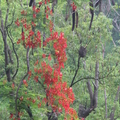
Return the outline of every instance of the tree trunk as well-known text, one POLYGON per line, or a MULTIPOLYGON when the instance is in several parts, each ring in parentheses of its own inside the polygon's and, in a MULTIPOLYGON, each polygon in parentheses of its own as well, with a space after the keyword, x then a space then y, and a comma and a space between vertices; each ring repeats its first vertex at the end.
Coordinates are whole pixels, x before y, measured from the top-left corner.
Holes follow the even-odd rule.
POLYGON ((98 93, 98 87, 99 73, 99 62, 96 61, 95 72, 95 83, 93 83, 94 87, 94 95, 91 87, 91 85, 89 79, 87 83, 88 91, 90 96, 91 104, 90 102, 90 107, 87 109, 86 110, 84 106, 80 104, 79 106, 78 115, 79 118, 85 118, 97 107, 98 93))
MULTIPOLYGON (((110 120, 114 120, 114 114, 116 109, 116 105, 114 105, 114 108, 113 106, 112 111, 110 115, 110 120)), ((118 101, 120 89, 120 85, 119 84, 118 88, 115 98, 114 104, 115 103, 117 102, 115 101, 118 101)))
POLYGON ((10 75, 10 69, 6 67, 9 65, 8 52, 7 40, 7 36, 6 31, 4 31, 4 35, 3 39, 4 43, 4 47, 5 59, 5 71, 7 76, 7 80, 9 83, 11 78, 10 75))
MULTIPOLYGON (((7 80, 9 83, 11 79, 10 74, 10 69, 6 67, 9 65, 9 61, 8 57, 9 59, 8 55, 8 51, 7 38, 7 34, 4 26, 2 16, 2 12, 0 8, 0 13, 1 25, 0 29, 1 31, 4 44, 4 48, 5 58, 5 70, 7 78, 7 80)), ((7 9, 7 13, 5 23, 5 26, 7 21, 9 9, 7 9)))
POLYGON ((102 12, 102 0, 100 0, 99 7, 99 13, 102 12))

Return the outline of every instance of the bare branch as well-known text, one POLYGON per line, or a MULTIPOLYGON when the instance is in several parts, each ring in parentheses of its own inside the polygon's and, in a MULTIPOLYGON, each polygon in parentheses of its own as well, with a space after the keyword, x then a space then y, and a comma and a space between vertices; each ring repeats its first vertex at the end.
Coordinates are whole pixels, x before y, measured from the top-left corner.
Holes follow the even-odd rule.
POLYGON ((90 97, 90 101, 91 101, 90 107, 94 106, 93 105, 93 101, 92 103, 93 98, 93 94, 91 85, 89 80, 88 79, 87 86, 90 97))
POLYGON ((117 63, 114 68, 105 76, 99 77, 99 79, 103 79, 108 77, 116 68, 118 65, 117 63))
MULTIPOLYGON (((17 53, 14 46, 13 40, 9 32, 8 33, 8 29, 13 23, 15 12, 15 8, 12 15, 12 19, 11 23, 4 27, 6 27, 7 34, 9 38, 11 41, 13 49, 14 52, 17 60, 17 68, 12 78, 13 81, 14 79, 17 74, 19 66, 19 61, 17 53)), ((5 23, 5 25, 6 25, 6 24, 5 23)))
POLYGON ((8 6, 7 11, 5 21, 5 27, 7 24, 9 11, 9 7, 8 6))
POLYGON ((98 87, 99 73, 99 63, 100 62, 96 61, 95 74, 95 84, 94 88, 93 101, 94 108, 98 107, 97 106, 98 92, 98 87))
POLYGON ((115 24, 119 32, 120 32, 120 29, 117 23, 118 16, 117 18, 112 21, 115 23, 115 24))
POLYGON ((11 36, 8 31, 8 29, 6 29, 7 31, 8 37, 10 38, 12 45, 14 53, 16 57, 17 63, 17 67, 15 72, 12 78, 13 81, 14 79, 17 74, 19 66, 19 59, 16 51, 15 48, 12 37, 11 36))
POLYGON ((92 81, 92 83, 95 88, 96 90, 97 88, 96 84, 92 81))
POLYGON ((77 68, 74 75, 73 79, 70 86, 71 88, 73 85, 74 81, 79 69, 80 59, 80 54, 78 58, 78 63, 77 68))
POLYGON ((27 77, 29 70, 29 48, 28 46, 26 55, 27 67, 27 72, 21 80, 19 85, 17 89, 15 101, 15 105, 16 117, 18 116, 17 103, 18 96, 18 92, 22 84, 24 79, 27 77))
POLYGON ((22 0, 20 0, 20 4, 22 8, 23 7, 22 0))
MULTIPOLYGON (((9 66, 8 53, 8 49, 7 40, 7 36, 5 28, 3 22, 1 9, 0 8, 0 12, 1 26, 1 31, 4 44, 4 48, 5 58, 5 70, 8 82, 10 82, 11 78, 10 73, 10 69, 7 69, 8 64, 9 66)), ((6 19, 6 21, 7 21, 7 20, 6 19)))
POLYGON ((112 8, 111 2, 112 1, 108 0, 110 6, 115 12, 119 17, 120 15, 114 8, 113 6, 112 8))
POLYGON ((104 88, 104 92, 105 102, 105 117, 107 120, 107 97, 106 92, 106 88, 104 88))
POLYGON ((7 30, 13 23, 15 12, 15 8, 12 15, 12 19, 11 23, 4 27, 6 27, 7 30))
POLYGON ((89 77, 84 77, 74 82, 73 82, 72 86, 81 81, 87 79, 96 79, 93 77, 87 76, 89 77))
POLYGON ((11 64, 13 64, 14 63, 12 59, 12 54, 10 49, 8 45, 8 53, 11 64))

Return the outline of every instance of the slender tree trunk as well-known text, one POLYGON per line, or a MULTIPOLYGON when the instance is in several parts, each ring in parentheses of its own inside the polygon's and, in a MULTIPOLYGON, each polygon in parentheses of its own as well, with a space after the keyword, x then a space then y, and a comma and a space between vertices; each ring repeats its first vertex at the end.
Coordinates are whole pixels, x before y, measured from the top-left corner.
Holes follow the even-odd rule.
POLYGON ((109 0, 107 2, 107 15, 110 11, 110 7, 109 0))
MULTIPOLYGON (((104 86, 104 92, 105 104, 105 119, 107 119, 107 99, 106 92, 106 88, 104 86)), ((102 49, 103 55, 103 59, 104 61, 105 51, 105 47, 102 43, 102 49)), ((104 71, 103 67, 103 63, 102 66, 102 71, 104 71)), ((104 76, 103 75, 103 77, 104 77, 104 76)), ((104 82, 104 84, 105 84, 105 83, 104 82)))
MULTIPOLYGON (((114 105, 114 108, 113 106, 112 111, 110 115, 110 120, 114 120, 114 114, 116 109, 116 105, 114 105)), ((115 104, 117 100, 118 101, 120 89, 120 85, 119 84, 118 88, 115 98, 114 102, 115 104)))
MULTIPOLYGON (((7 35, 3 21, 2 16, 2 12, 0 8, 0 14, 1 24, 0 29, 1 31, 4 44, 4 48, 5 58, 5 70, 7 78, 7 80, 9 83, 11 79, 10 74, 10 69, 6 67, 9 65, 9 59, 7 58, 9 58, 8 54, 8 50, 7 39, 7 35)), ((6 25, 8 16, 9 9, 7 9, 7 12, 5 21, 5 25, 6 25)))
MULTIPOLYGON (((94 88, 94 93, 93 93, 91 85, 89 79, 88 82, 85 84, 87 84, 88 90, 90 97, 90 101, 91 99, 90 103, 90 107, 86 109, 85 108, 84 106, 80 104, 79 107, 78 114, 79 118, 85 118, 97 107, 98 95, 98 88, 99 74, 99 63, 100 62, 96 61, 95 72, 95 82, 93 82, 94 88)), ((84 64, 84 68, 85 70, 85 66, 84 64)))
POLYGON ((102 0, 100 0, 99 7, 99 13, 102 12, 102 0))
POLYGON ((90 97, 90 102, 91 100, 90 104, 90 107, 93 107, 93 93, 91 85, 89 79, 87 83, 88 90, 90 97))
POLYGON ((107 120, 107 101, 106 92, 106 88, 104 88, 104 92, 105 102, 105 117, 107 120))
POLYGON ((107 99, 106 92, 106 88, 104 88, 104 92, 105 102, 105 119, 107 119, 107 99))
POLYGON ((96 61, 95 74, 95 80, 94 89, 93 100, 94 108, 98 107, 97 106, 98 96, 98 87, 99 73, 99 63, 100 62, 96 61))
POLYGON ((7 76, 7 80, 9 83, 11 78, 10 75, 10 69, 6 67, 9 65, 8 52, 7 39, 7 35, 5 30, 4 32, 4 37, 3 38, 4 46, 5 60, 5 71, 7 76))

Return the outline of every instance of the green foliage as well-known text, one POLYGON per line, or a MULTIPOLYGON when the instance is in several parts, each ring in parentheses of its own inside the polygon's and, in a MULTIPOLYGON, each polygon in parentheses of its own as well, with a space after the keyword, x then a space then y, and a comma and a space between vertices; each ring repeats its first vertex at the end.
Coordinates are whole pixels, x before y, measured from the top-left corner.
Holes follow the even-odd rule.
MULTIPOLYGON (((112 42, 113 38, 118 39, 118 35, 113 35, 114 31, 113 32, 112 18, 113 17, 109 18, 102 13, 101 12, 98 16, 94 14, 94 18, 91 30, 89 32, 90 16, 88 2, 90 1, 86 0, 83 1, 73 0, 77 6, 77 9, 79 17, 79 23, 78 28, 75 28, 75 31, 72 31, 72 19, 71 14, 65 23, 66 8, 67 2, 62 0, 58 0, 57 7, 55 5, 54 16, 50 18, 54 21, 54 31, 59 31, 57 33, 64 32, 67 39, 67 51, 66 49, 67 57, 67 61, 65 64, 65 68, 66 69, 62 70, 63 76, 63 80, 68 82, 69 87, 73 79, 78 62, 78 54, 80 46, 86 47, 87 51, 86 57, 80 59, 80 67, 76 76, 75 81, 80 81, 73 85, 73 92, 74 90, 76 100, 72 106, 77 112, 79 104, 82 104, 88 108, 90 104, 90 99, 88 90, 86 86, 87 79, 84 78, 90 77, 89 78, 93 91, 94 87, 93 83, 95 75, 95 66, 96 60, 99 61, 99 76, 100 78, 98 94, 98 104, 96 110, 89 114, 86 120, 105 120, 105 105, 104 90, 106 89, 107 94, 107 98, 108 116, 109 116, 114 105, 116 109, 115 114, 115 118, 119 116, 120 110, 120 106, 119 102, 114 103, 115 96, 117 92, 117 89, 119 85, 120 75, 120 66, 119 62, 120 54, 120 50, 119 46, 114 47, 112 42), (105 48, 105 54, 103 59, 103 45, 105 48), (77 34, 75 33, 79 33, 79 37, 77 34), (87 100, 87 105, 85 104, 87 100)), ((15 113, 15 98, 10 94, 15 94, 18 86, 26 71, 26 50, 23 45, 16 45, 17 41, 20 37, 21 32, 22 28, 21 27, 17 28, 14 23, 9 29, 12 36, 16 51, 19 57, 19 68, 18 73, 14 80, 15 88, 11 88, 13 81, 6 83, 5 65, 4 56, 4 52, 2 36, 0 36, 0 52, 0 62, 1 60, 0 69, 1 67, 0 74, 0 115, 2 120, 9 119, 9 113, 15 113)), ((40 101, 36 98, 39 96, 41 101, 45 96, 45 92, 41 85, 35 82, 31 76, 27 89, 23 84, 20 88, 18 94, 18 98, 17 104, 19 104, 17 109, 20 109, 25 114, 20 118, 23 120, 28 120, 29 118, 27 105, 29 104, 34 118, 34 120, 45 120, 47 119, 46 115, 47 109, 43 103, 39 109, 37 105, 40 101), (30 95, 31 98, 36 100, 36 104, 27 100, 30 95), (23 96, 23 101, 18 100, 23 96)), ((10 14, 8 20, 8 24, 10 24, 13 18, 13 22, 15 22, 17 18, 21 18, 20 13, 22 9, 26 9, 28 15, 27 18, 29 24, 33 18, 32 14, 32 9, 26 6, 27 0, 23 1, 23 8, 21 7, 20 2, 11 0, 9 0, 10 8, 10 14), (12 14, 15 8, 15 13, 14 20, 12 14)), ((33 73, 34 64, 37 59, 41 61, 43 52, 48 55, 49 51, 53 52, 52 44, 48 44, 49 47, 44 49, 42 45, 42 49, 37 48, 33 51, 34 55, 32 55, 32 50, 30 50, 30 68, 33 73)), ((45 18, 44 12, 44 8, 41 8, 41 12, 38 14, 36 19, 38 22, 36 29, 42 31, 42 35, 45 32, 47 39, 49 32, 47 29, 48 25, 43 22, 44 16, 45 18)), ((12 57, 15 64, 9 64, 6 69, 11 69, 11 76, 13 76, 16 69, 16 65, 17 63, 15 55, 13 51, 13 47, 8 36, 7 40, 12 53, 12 57)), ((0 8, 2 11, 2 17, 5 21, 5 18, 7 7, 6 3, 2 0, 0 3, 0 8)), ((63 120, 64 118, 63 113, 59 117, 58 116, 59 120, 63 120)), ((117 3, 114 8, 119 10, 119 6, 117 3)), ((48 63, 50 62, 46 61, 48 63)))

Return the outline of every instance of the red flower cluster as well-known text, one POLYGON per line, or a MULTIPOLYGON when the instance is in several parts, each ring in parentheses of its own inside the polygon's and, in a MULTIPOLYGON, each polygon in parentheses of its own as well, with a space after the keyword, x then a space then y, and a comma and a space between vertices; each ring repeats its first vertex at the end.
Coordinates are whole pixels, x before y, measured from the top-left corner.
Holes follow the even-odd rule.
POLYGON ((23 31, 21 34, 21 40, 24 41, 25 40, 25 36, 23 31))
POLYGON ((39 109, 41 107, 41 103, 39 103, 38 106, 39 109))
POLYGON ((52 87, 47 90, 48 101, 51 106, 52 106, 54 112, 55 111, 59 111, 59 108, 64 108, 64 109, 67 114, 70 107, 70 104, 73 103, 74 99, 75 99, 74 96, 73 92, 71 90, 71 94, 69 90, 72 88, 68 88, 66 83, 64 82, 65 83, 59 82, 58 82, 53 85, 52 86, 52 87), (56 98, 58 99, 55 99, 56 98))
MULTIPOLYGON (((61 111, 62 113, 62 109, 60 111, 60 108, 62 108, 64 109, 66 113, 69 113, 70 104, 75 100, 74 95, 72 89, 72 88, 67 87, 67 83, 66 82, 62 82, 62 76, 61 72, 60 72, 55 69, 53 70, 51 66, 47 64, 45 63, 47 62, 42 62, 41 64, 41 68, 39 69, 34 69, 37 74, 40 74, 42 79, 44 79, 44 84, 47 85, 46 90, 46 94, 47 98, 45 98, 45 102, 49 102, 48 103, 52 108, 54 112, 59 112, 61 111)), ((36 79, 38 79, 38 76, 35 76, 36 79)))
MULTIPOLYGON (((72 104, 75 99, 74 96, 72 89, 72 88, 67 87, 67 83, 66 82, 62 82, 62 78, 61 67, 64 68, 64 63, 67 59, 66 55, 65 50, 67 46, 67 41, 64 37, 64 33, 61 32, 59 37, 57 32, 52 33, 54 34, 51 33, 50 37, 45 40, 44 43, 45 47, 47 44, 47 43, 51 42, 53 43, 53 47, 55 52, 56 59, 58 62, 54 64, 54 69, 48 64, 45 61, 41 62, 41 67, 39 69, 35 68, 34 69, 35 73, 37 74, 34 78, 35 81, 37 82, 39 74, 41 77, 41 79, 44 79, 44 83, 46 86, 46 98, 44 98, 45 103, 48 103, 52 108, 54 112, 62 112, 62 109, 64 109, 66 113, 67 114, 71 114, 71 118, 73 118, 73 116, 77 116, 76 115, 75 111, 71 108, 70 109, 70 104, 72 104)), ((52 60, 51 59, 51 56, 49 54, 48 59, 52 60)), ((43 56, 42 54, 44 60, 46 56, 44 53, 43 56)), ((38 61, 34 64, 36 65, 36 63, 38 64, 38 61)))
POLYGON ((33 12, 34 10, 33 18, 36 18, 36 14, 40 12, 40 8, 36 8, 36 6, 33 6, 33 12))
POLYGON ((27 88, 28 84, 26 80, 23 80, 23 83, 27 88))
POLYGON ((42 2, 39 2, 39 6, 43 5, 42 4, 42 2))
MULTIPOLYGON (((70 116, 69 120, 76 120, 77 118, 77 113, 73 108, 69 108, 69 111, 68 112, 70 116)), ((68 120, 66 116, 64 120, 68 120)))
POLYGON ((26 43, 26 47, 32 48, 30 47, 35 48, 38 46, 41 47, 41 34, 39 30, 37 33, 37 35, 34 35, 34 33, 31 29, 31 31, 29 31, 29 34, 26 39, 27 40, 26 43), (34 38, 33 40, 31 39, 34 38))
POLYGON ((45 0, 44 3, 47 4, 47 1, 48 1, 49 4, 50 0, 47 0, 45 0))
POLYGON ((48 14, 52 15, 52 9, 50 10, 49 6, 47 6, 45 11, 47 20, 49 16, 48 15, 48 14))
POLYGON ((15 23, 18 27, 20 24, 18 18, 15 23))
POLYGON ((49 25, 49 29, 52 34, 53 27, 53 23, 50 19, 49 25))
POLYGON ((61 32, 59 37, 58 35, 58 32, 54 32, 53 35, 51 32, 51 36, 44 41, 44 45, 46 46, 48 42, 52 41, 53 43, 53 47, 55 51, 55 55, 58 62, 59 63, 58 66, 59 72, 62 66, 63 69, 64 67, 64 63, 67 59, 65 50, 67 46, 67 42, 66 44, 67 41, 64 37, 64 33, 61 32))
POLYGON ((28 75, 28 80, 31 78, 32 74, 32 72, 30 70, 28 73, 29 77, 28 75))
MULTIPOLYGON (((9 118, 12 119, 13 118, 13 120, 20 120, 20 117, 16 119, 14 118, 12 117, 15 116, 11 113, 9 118)), ((21 116, 22 115, 19 111, 18 115, 21 116)))
POLYGON ((15 85, 13 82, 11 86, 12 86, 12 89, 14 89, 15 85))
POLYGON ((74 1, 71 5, 71 6, 74 12, 77 8, 77 7, 74 3, 74 1))
MULTIPOLYGON (((67 86, 67 83, 62 81, 62 77, 61 68, 64 68, 64 64, 67 59, 66 55, 67 41, 64 37, 64 33, 62 31, 59 36, 58 33, 59 32, 53 32, 53 24, 51 20, 49 23, 49 29, 51 34, 50 34, 49 38, 46 39, 43 44, 45 46, 47 46, 48 43, 51 43, 53 46, 54 52, 53 56, 54 54, 56 61, 51 68, 51 64, 48 64, 45 62, 46 58, 47 57, 49 61, 52 65, 52 60, 51 54, 43 54, 42 56, 43 60, 40 65, 38 60, 37 60, 34 65, 34 70, 35 74, 34 78, 35 82, 39 82, 44 83, 44 85, 46 89, 46 96, 43 100, 43 102, 49 104, 47 105, 51 106, 52 110, 57 113, 60 112, 65 111, 65 115, 70 117, 70 120, 73 120, 77 118, 77 114, 75 110, 71 108, 70 109, 70 104, 72 104, 75 99, 74 96, 72 89, 67 86), (39 65, 39 69, 38 67, 39 65)), ((32 26, 36 27, 36 25, 33 20, 31 23, 31 25, 26 23, 28 22, 27 21, 24 17, 21 21, 24 31, 22 29, 21 37, 18 41, 17 43, 19 44, 20 42, 24 43, 25 46, 31 48, 41 47, 41 35, 40 31, 37 31, 36 35, 34 32, 36 32, 32 30, 32 26)), ((45 13, 48 20, 48 14, 52 14, 52 13, 50 9, 46 4, 50 2, 50 0, 43 0, 46 7, 45 13)), ((40 13, 40 8, 36 8, 36 6, 33 6, 33 18, 36 18, 36 15, 39 11, 40 13)), ((30 101, 34 103, 37 101, 35 99, 28 98, 26 99, 30 101)), ((28 80, 31 78, 32 74, 32 73, 30 70, 28 73, 28 80)), ((23 80, 23 83, 27 88, 28 84, 26 80, 23 80)), ((74 3, 70 6, 72 6, 73 10, 76 10, 76 7, 74 3)), ((19 22, 17 18, 16 24, 18 27, 20 23, 19 22)), ((41 106, 41 102, 37 104, 39 109, 41 106)), ((39 2, 39 6, 41 6, 43 3, 43 2, 39 2)), ((22 10, 21 14, 25 13, 22 10)))
MULTIPOLYGON (((46 94, 47 98, 44 98, 45 103, 49 102, 48 103, 52 108, 54 112, 62 112, 62 109, 64 109, 66 113, 67 114, 71 114, 71 118, 73 118, 73 116, 76 116, 75 110, 74 112, 71 112, 70 105, 71 104, 72 104, 75 99, 74 96, 72 89, 72 88, 67 87, 67 83, 66 82, 62 82, 62 73, 60 72, 61 64, 65 65, 64 64, 65 60, 63 59, 64 60, 59 59, 59 57, 66 58, 66 54, 62 54, 58 53, 57 52, 56 57, 58 61, 58 65, 55 66, 59 66, 59 69, 55 67, 54 70, 48 63, 47 65, 45 61, 44 60, 41 64, 41 66, 38 70, 37 68, 34 69, 35 73, 40 74, 42 79, 44 79, 44 83, 47 87, 46 88, 46 94)), ((47 39, 48 41, 46 42, 54 41, 54 47, 55 51, 60 51, 61 53, 65 53, 64 51, 66 47, 67 47, 65 38, 63 33, 62 32, 58 38, 58 35, 56 31, 51 38, 52 39, 47 39), (64 40, 63 42, 61 41, 64 40), (58 41, 58 45, 57 43, 58 41)), ((38 79, 38 75, 37 77, 36 75, 34 79, 38 79)), ((38 62, 37 63, 38 65, 38 62)))
POLYGON ((13 114, 11 113, 9 118, 13 118, 13 114))
MULTIPOLYGON (((21 40, 20 38, 17 42, 18 45, 21 41, 22 39, 23 43, 27 46, 26 47, 32 48, 30 47, 34 48, 39 47, 37 46, 41 47, 41 35, 40 31, 37 31, 37 32, 36 36, 33 31, 31 29, 30 25, 27 24, 26 21, 22 21, 23 26, 27 32, 28 30, 29 32, 28 36, 27 34, 25 38, 25 34, 22 30, 21 36, 21 40)), ((35 25, 33 22, 32 23, 35 25)))
MULTIPOLYGON (((27 47, 32 48, 30 47, 34 48, 39 47, 37 46, 41 47, 41 35, 40 31, 37 31, 37 35, 35 35, 32 29, 30 28, 32 28, 30 24, 27 24, 27 22, 25 18, 23 17, 21 20, 22 25, 25 30, 26 32, 27 30, 27 34, 29 31, 29 34, 24 35, 26 34, 25 33, 22 28, 21 39, 20 38, 17 42, 18 45, 22 40, 22 44, 23 44, 27 47)), ((39 10, 41 9, 36 8, 36 6, 33 6, 33 12, 34 10, 33 18, 36 18, 36 14, 41 11, 39 10)), ((20 24, 17 18, 17 21, 15 23, 18 27, 20 24)), ((34 26, 35 28, 36 25, 33 21, 31 22, 32 26, 34 26)), ((24 9, 21 13, 22 14, 26 13, 25 12, 24 9)))
POLYGON ((27 12, 23 10, 21 12, 22 15, 27 15, 27 12))

